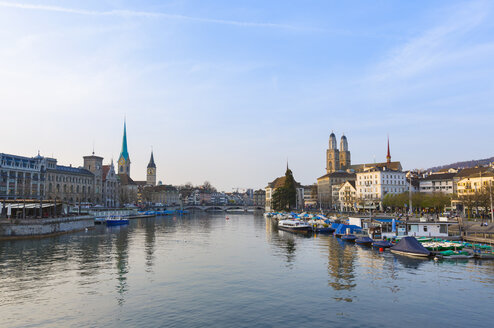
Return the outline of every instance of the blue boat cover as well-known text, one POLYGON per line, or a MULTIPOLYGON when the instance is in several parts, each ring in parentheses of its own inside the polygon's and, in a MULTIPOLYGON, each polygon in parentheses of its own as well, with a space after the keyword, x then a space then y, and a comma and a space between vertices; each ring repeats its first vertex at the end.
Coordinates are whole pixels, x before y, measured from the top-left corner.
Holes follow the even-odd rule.
POLYGON ((335 229, 335 234, 342 234, 346 233, 346 225, 344 224, 337 224, 336 228, 335 229))
POLYGON ((357 237, 351 234, 347 235, 343 235, 342 234, 341 239, 346 240, 346 239, 351 240, 355 240, 356 238, 357 237))
POLYGON ((405 237, 403 237, 395 246, 391 247, 391 250, 395 250, 398 251, 411 253, 420 254, 430 255, 430 251, 423 247, 421 243, 417 241, 417 239, 413 237, 409 236, 405 237))
POLYGON ((356 243, 372 243, 373 241, 373 239, 369 237, 361 237, 356 239, 356 243))
POLYGON ((354 225, 338 224, 334 224, 334 223, 330 226, 335 229, 335 234, 346 234, 347 228, 349 228, 351 234, 355 232, 355 231, 359 231, 363 229, 362 228, 358 226, 354 225))
POLYGON ((346 227, 351 229, 351 233, 354 233, 355 231, 359 231, 363 229, 359 226, 355 225, 349 225, 346 227))

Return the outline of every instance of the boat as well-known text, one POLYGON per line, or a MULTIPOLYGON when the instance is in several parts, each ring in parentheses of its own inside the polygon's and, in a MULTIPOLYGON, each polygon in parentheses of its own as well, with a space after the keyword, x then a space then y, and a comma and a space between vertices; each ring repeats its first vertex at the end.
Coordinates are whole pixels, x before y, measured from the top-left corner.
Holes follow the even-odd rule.
POLYGON ((96 224, 102 224, 106 222, 106 218, 104 217, 95 217, 94 222, 96 224))
POLYGON ((456 250, 454 251, 463 249, 464 246, 460 244, 450 242, 440 241, 436 242, 432 241, 434 242, 425 242, 421 244, 427 249, 431 251, 437 251, 456 250))
POLYGON ((311 225, 312 229, 315 233, 324 234, 330 234, 334 232, 335 230, 336 229, 332 228, 330 224, 325 222, 321 220, 310 220, 309 223, 311 225))
POLYGON ((293 232, 305 233, 309 232, 312 228, 309 224, 303 221, 299 220, 280 220, 278 223, 278 229, 293 232))
POLYGON ((355 243, 364 246, 371 246, 373 242, 373 239, 369 237, 367 237, 363 236, 365 237, 360 237, 355 240, 355 243))
POLYGON ((444 260, 452 260, 465 259, 469 259, 474 257, 474 255, 466 251, 460 251, 456 252, 451 250, 447 250, 445 251, 439 252, 439 254, 437 254, 437 257, 444 260))
POLYGON ((401 255, 416 257, 429 257, 432 253, 424 247, 422 245, 416 238, 409 236, 401 238, 402 239, 398 243, 390 248, 391 252, 401 255))
POLYGON ((381 241, 374 241, 372 244, 373 247, 378 248, 388 248, 393 246, 394 245, 390 242, 385 240, 381 241))
POLYGON ((334 223, 333 225, 332 223, 332 227, 335 229, 333 234, 334 234, 335 237, 339 238, 346 233, 346 229, 347 225, 343 224, 334 223))
POLYGON ((106 219, 106 222, 107 226, 111 226, 124 225, 129 224, 129 219, 124 218, 120 217, 114 217, 106 219))
POLYGON ((314 228, 313 227, 313 231, 320 234, 330 234, 334 232, 334 229, 331 227, 322 227, 318 226, 314 228))
POLYGON ((344 234, 346 235, 341 235, 341 240, 349 242, 355 242, 357 238, 355 235, 349 234, 344 234))

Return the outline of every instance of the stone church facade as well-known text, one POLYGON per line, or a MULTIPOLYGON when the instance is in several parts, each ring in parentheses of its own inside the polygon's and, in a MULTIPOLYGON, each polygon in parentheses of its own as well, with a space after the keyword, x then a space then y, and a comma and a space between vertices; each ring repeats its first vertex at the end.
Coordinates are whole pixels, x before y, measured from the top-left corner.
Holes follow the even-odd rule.
POLYGON ((349 169, 351 165, 351 155, 348 147, 348 143, 347 139, 345 135, 342 136, 340 142, 340 149, 337 148, 337 142, 335 134, 331 133, 329 140, 329 147, 326 153, 326 169, 327 173, 331 173, 339 171, 345 171, 349 169))

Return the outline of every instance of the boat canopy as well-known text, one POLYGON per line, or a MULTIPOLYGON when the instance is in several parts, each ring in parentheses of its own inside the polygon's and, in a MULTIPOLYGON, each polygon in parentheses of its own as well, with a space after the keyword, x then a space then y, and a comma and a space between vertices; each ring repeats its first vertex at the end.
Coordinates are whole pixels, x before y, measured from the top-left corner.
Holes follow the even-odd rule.
POLYGON ((342 224, 334 224, 334 222, 331 226, 335 229, 335 233, 338 234, 345 234, 348 228, 350 229, 350 233, 352 234, 356 231, 360 231, 361 229, 359 226, 342 224))
POLYGON ((430 251, 423 247, 421 243, 415 238, 410 236, 406 236, 408 237, 403 237, 395 246, 391 247, 391 250, 399 251, 403 252, 419 254, 430 255, 430 251))
MULTIPOLYGON (((383 223, 392 223, 393 221, 393 219, 391 218, 373 218, 373 220, 383 223)), ((395 221, 398 225, 398 223, 402 223, 403 222, 397 219, 395 219, 395 221)))

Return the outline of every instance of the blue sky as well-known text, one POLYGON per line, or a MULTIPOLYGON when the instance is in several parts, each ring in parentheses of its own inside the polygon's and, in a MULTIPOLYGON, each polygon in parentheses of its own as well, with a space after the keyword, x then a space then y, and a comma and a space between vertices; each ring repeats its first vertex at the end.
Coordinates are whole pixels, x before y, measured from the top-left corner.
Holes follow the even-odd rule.
POLYGON ((486 1, 131 1, 0 1, 0 152, 31 156, 37 153, 56 157, 61 164, 82 165, 82 156, 94 150, 108 162, 119 157, 123 120, 127 116, 129 150, 132 162, 132 177, 137 180, 144 179, 146 166, 153 146, 160 181, 174 184, 210 182, 228 192, 234 187, 264 187, 266 183, 283 174, 287 158, 297 180, 308 185, 325 173, 325 152, 331 131, 348 136, 353 164, 385 160, 387 134, 390 136, 393 160, 400 160, 404 168, 423 168, 452 162, 493 156, 494 82, 494 3, 486 1))

